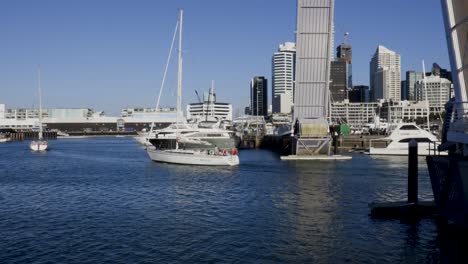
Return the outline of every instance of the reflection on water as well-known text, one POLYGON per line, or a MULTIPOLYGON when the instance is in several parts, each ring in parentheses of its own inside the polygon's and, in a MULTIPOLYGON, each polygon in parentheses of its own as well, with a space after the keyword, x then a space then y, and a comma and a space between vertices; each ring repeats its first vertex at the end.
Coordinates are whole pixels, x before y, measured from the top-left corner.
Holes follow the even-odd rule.
MULTIPOLYGON (((283 162, 272 152, 260 150, 247 150, 240 153, 241 166, 221 168, 164 164, 150 161, 145 151, 130 138, 51 140, 53 149, 44 155, 29 152, 26 141, 0 145, 0 249, 0 259, 5 262, 53 262, 66 263, 125 262, 255 262, 292 263, 339 262, 393 262, 449 262, 466 259, 468 254, 464 248, 468 236, 441 228, 431 218, 411 224, 395 220, 379 220, 369 218, 368 202, 406 200, 407 159, 399 157, 373 157, 355 154, 352 161, 301 161, 283 162)), ((432 200, 430 183, 423 159, 419 159, 420 200, 432 200)))

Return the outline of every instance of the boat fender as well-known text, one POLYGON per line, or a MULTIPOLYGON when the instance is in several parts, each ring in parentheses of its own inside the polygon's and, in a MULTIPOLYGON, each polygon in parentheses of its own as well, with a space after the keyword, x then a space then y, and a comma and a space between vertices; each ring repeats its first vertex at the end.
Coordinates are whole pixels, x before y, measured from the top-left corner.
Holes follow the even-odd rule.
POLYGON ((226 156, 227 154, 227 150, 225 149, 223 149, 223 156, 226 156))
POLYGON ((231 155, 237 155, 237 149, 235 148, 234 147, 231 151, 231 155))

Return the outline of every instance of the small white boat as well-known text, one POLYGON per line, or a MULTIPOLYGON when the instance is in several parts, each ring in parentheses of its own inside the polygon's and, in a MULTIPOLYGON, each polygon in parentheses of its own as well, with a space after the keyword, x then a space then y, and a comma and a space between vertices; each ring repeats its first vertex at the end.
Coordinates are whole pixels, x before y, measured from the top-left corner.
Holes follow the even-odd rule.
POLYGON ((437 148, 440 143, 436 136, 427 131, 420 128, 414 123, 400 123, 395 125, 388 137, 372 140, 370 142, 369 155, 408 155, 408 143, 414 139, 418 144, 418 155, 422 156, 438 154, 441 155, 447 154, 443 152, 438 153, 437 148))
POLYGON ((9 138, 5 137, 0 137, 0 143, 8 142, 9 140, 9 138))
POLYGON ((32 141, 30 144, 30 149, 33 151, 46 151, 48 148, 48 142, 44 140, 43 141, 43 136, 42 115, 42 105, 41 92, 40 71, 40 67, 38 70, 38 80, 39 100, 39 125, 38 140, 36 141, 32 141))
POLYGON ((33 151, 46 151, 48 147, 48 143, 47 141, 43 141, 40 140, 36 141, 32 141, 30 144, 30 149, 33 151))
POLYGON ((231 152, 225 151, 221 153, 216 153, 213 151, 185 150, 180 149, 162 150, 157 149, 154 147, 148 147, 147 152, 149 156, 153 161, 177 164, 196 165, 219 166, 230 166, 239 165, 239 160, 236 149, 231 150, 231 152))

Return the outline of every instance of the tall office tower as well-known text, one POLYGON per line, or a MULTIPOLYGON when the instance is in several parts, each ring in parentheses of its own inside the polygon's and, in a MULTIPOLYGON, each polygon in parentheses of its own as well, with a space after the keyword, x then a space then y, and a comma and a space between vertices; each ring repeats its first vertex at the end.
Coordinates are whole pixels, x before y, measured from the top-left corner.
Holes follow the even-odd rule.
POLYGON ((452 77, 451 71, 449 71, 446 69, 440 67, 437 63, 433 63, 433 65, 431 71, 431 72, 426 73, 426 76, 435 75, 435 76, 439 76, 442 78, 448 79, 451 82, 453 82, 452 77))
POLYGON ((296 48, 295 43, 287 42, 280 45, 278 51, 272 56, 272 113, 291 113, 293 102, 295 67, 295 60, 296 48))
POLYGON ((374 100, 383 99, 398 101, 401 99, 401 68, 400 55, 395 52, 390 50, 385 47, 380 45, 377 49, 370 63, 370 85, 374 100))
POLYGON ((416 84, 418 81, 423 79, 423 73, 421 72, 411 71, 407 71, 406 74, 406 83, 405 81, 406 89, 406 95, 405 99, 411 101, 415 101, 417 100, 416 95, 416 84))
POLYGON ((432 75, 424 79, 426 80, 419 80, 416 84, 416 101, 428 101, 431 114, 432 113, 441 113, 444 111, 444 107, 450 98, 450 92, 452 84, 449 80, 436 75, 432 75))
POLYGON ((250 107, 251 111, 251 114, 255 116, 266 116, 268 115, 267 110, 268 105, 267 104, 267 79, 264 78, 266 77, 260 76, 255 76, 251 81, 251 88, 250 86, 251 92, 251 103, 250 107))
POLYGON ((332 61, 331 63, 330 82, 329 86, 330 92, 330 100, 333 102, 340 102, 347 98, 347 61, 332 61))
POLYGON ((347 43, 347 38, 349 34, 350 33, 346 32, 344 37, 345 37, 344 43, 338 46, 336 50, 337 52, 337 61, 342 61, 346 62, 346 70, 347 82, 346 86, 348 90, 351 90, 353 86, 352 81, 352 46, 348 44, 347 43))
POLYGON ((407 95, 406 84, 406 80, 402 80, 401 83, 401 98, 402 102, 403 100, 407 100, 407 95))
POLYGON ((361 103, 364 103, 369 102, 369 86, 359 85, 355 86, 354 86, 352 90, 348 92, 349 102, 361 103))
POLYGON ((294 120, 314 117, 317 118, 326 118, 328 113, 330 69, 331 54, 334 49, 332 48, 333 22, 334 0, 298 0, 298 9, 297 24, 296 43, 297 47, 296 56, 296 70, 294 98, 294 120))

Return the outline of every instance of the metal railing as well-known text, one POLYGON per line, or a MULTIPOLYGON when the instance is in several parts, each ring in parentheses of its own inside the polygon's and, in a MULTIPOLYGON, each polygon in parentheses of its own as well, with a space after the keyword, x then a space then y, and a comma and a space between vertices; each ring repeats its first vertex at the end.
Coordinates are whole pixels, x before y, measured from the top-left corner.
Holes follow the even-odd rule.
POLYGON ((452 102, 454 103, 449 103, 451 104, 452 110, 449 117, 448 115, 448 117, 450 121, 449 130, 452 132, 468 134, 468 102, 452 102))

